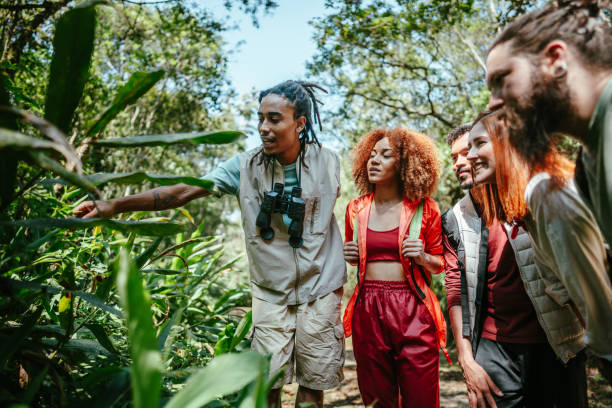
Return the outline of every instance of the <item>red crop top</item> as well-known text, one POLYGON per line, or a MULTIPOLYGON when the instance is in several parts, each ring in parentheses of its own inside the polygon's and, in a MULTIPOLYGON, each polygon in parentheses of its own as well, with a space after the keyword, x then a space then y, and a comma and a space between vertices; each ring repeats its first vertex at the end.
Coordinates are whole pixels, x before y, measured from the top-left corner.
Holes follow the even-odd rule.
POLYGON ((366 238, 366 253, 367 255, 366 262, 373 261, 400 261, 400 256, 398 239, 399 235, 399 226, 391 230, 385 231, 375 231, 368 228, 366 238))

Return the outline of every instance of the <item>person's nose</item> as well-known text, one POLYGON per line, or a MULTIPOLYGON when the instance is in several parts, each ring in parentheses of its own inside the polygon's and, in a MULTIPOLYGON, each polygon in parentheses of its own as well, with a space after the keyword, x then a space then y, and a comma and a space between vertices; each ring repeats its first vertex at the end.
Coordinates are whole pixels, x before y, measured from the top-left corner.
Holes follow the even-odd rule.
POLYGON ((466 158, 469 163, 473 162, 474 161, 478 158, 478 150, 475 146, 471 146, 468 151, 466 158))
POLYGON ((266 119, 264 119, 260 122, 259 127, 259 133, 262 135, 268 134, 270 130, 269 123, 266 119))
POLYGON ((456 172, 458 170, 462 167, 467 166, 469 166, 469 164, 465 155, 463 154, 459 154, 461 155, 458 155, 456 160, 453 166, 453 170, 456 172))
POLYGON ((500 108, 504 105, 504 101, 499 95, 497 92, 492 92, 489 99, 488 108, 492 111, 500 108))

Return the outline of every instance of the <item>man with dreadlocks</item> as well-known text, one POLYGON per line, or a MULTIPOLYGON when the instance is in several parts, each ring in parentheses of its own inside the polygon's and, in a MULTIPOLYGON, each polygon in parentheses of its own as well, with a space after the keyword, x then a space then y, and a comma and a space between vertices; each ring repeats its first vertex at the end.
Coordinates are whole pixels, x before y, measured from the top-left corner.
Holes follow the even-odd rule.
MULTIPOLYGON (((495 40, 487 57, 487 81, 492 94, 489 103, 491 109, 505 107, 510 142, 531 166, 531 176, 546 171, 550 164, 547 159, 555 150, 560 134, 569 134, 583 145, 576 164, 575 179, 580 195, 593 214, 608 244, 612 243, 612 121, 612 28, 603 9, 610 8, 610 2, 602 0, 560 0, 515 19, 495 40)), ((609 380, 612 372, 612 354, 594 349, 602 358, 601 362, 609 380)), ((598 340, 601 345, 612 340, 612 332, 608 332, 598 340)))
MULTIPOLYGON (((252 347, 264 355, 271 355, 271 376, 283 368, 285 373, 268 396, 269 406, 280 406, 280 390, 283 384, 292 382, 294 365, 299 386, 295 406, 307 402, 323 407, 323 390, 336 387, 343 378, 342 369, 344 361, 344 335, 340 315, 340 303, 346 276, 342 239, 333 211, 340 189, 340 170, 339 157, 318 143, 313 124, 313 117, 321 129, 317 101, 314 96, 315 84, 295 81, 287 81, 259 93, 258 129, 262 142, 261 146, 234 156, 204 178, 214 181, 216 192, 236 195, 240 204, 252 285, 254 335, 252 347)), ((86 217, 103 216, 108 217, 121 212, 140 210, 159 210, 179 207, 196 198, 212 193, 199 187, 180 185, 161 187, 136 195, 106 201, 86 202, 75 208, 75 212, 86 217)))

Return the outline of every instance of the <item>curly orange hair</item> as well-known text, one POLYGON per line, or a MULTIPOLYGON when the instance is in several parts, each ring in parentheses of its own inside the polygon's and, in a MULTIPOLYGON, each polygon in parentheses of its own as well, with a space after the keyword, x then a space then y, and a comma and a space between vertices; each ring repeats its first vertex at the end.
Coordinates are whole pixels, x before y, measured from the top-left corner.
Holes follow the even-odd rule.
POLYGON ((483 118, 482 123, 492 142, 496 165, 496 184, 483 185, 481 191, 482 216, 488 226, 496 219, 505 222, 510 222, 521 219, 527 214, 528 210, 524 196, 526 187, 531 177, 539 172, 547 172, 551 177, 553 188, 562 188, 573 175, 574 164, 556 149, 552 149, 546 156, 542 162, 536 163, 527 163, 510 144, 503 111, 497 111, 483 118))
POLYGON ((411 201, 431 196, 435 191, 439 180, 440 166, 437 157, 437 149, 432 139, 425 135, 412 130, 398 128, 390 130, 377 129, 370 132, 361 138, 352 151, 353 159, 353 165, 352 174, 359 192, 363 194, 373 192, 375 186, 369 182, 367 171, 367 164, 371 153, 376 143, 385 137, 389 138, 389 142, 398 158, 396 166, 400 177, 400 186, 405 197, 411 201))

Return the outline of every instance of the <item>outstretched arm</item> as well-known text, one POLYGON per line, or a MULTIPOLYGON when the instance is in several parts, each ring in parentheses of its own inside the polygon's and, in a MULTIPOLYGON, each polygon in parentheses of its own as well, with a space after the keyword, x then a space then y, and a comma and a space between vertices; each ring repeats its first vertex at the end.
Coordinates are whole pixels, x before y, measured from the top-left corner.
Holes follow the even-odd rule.
POLYGON ((163 186, 137 194, 108 200, 90 201, 86 201, 77 206, 73 211, 76 216, 84 218, 102 217, 107 218, 119 213, 137 211, 151 211, 162 210, 180 207, 197 198, 203 197, 211 193, 203 188, 182 184, 178 184, 171 186, 163 186))

